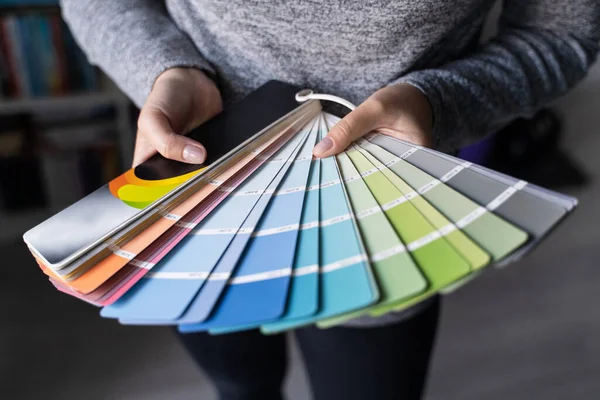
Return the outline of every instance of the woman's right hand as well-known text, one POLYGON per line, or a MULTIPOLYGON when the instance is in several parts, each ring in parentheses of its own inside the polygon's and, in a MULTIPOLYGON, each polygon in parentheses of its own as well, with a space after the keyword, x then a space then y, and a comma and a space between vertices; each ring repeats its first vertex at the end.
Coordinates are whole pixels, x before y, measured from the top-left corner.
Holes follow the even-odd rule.
POLYGON ((222 101, 221 96, 214 82, 201 71, 194 68, 172 68, 162 73, 157 79, 141 111, 138 121, 138 129, 133 162, 134 167, 143 162, 157 152, 168 158, 188 163, 197 164, 204 162, 206 155, 206 149, 199 143, 185 136, 189 131, 211 118, 222 110, 222 101))

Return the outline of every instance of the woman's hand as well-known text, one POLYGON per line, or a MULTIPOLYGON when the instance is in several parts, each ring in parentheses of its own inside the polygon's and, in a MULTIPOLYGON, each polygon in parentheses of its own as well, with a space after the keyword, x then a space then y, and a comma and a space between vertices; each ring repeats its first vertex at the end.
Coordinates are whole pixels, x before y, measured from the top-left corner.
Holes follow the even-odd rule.
POLYGON ((407 84, 398 84, 381 89, 372 95, 333 127, 325 138, 315 146, 313 153, 316 157, 323 158, 339 153, 347 148, 350 143, 371 132, 375 131, 420 145, 429 147, 433 145, 432 130, 432 112, 427 98, 414 86, 407 84))
POLYGON ((140 164, 158 151, 164 157, 193 164, 202 163, 206 157, 206 149, 199 143, 183 135, 220 112, 222 108, 221 96, 214 82, 198 69, 192 68, 173 68, 162 73, 157 79, 141 111, 138 121, 138 129, 133 162, 134 167, 140 164))

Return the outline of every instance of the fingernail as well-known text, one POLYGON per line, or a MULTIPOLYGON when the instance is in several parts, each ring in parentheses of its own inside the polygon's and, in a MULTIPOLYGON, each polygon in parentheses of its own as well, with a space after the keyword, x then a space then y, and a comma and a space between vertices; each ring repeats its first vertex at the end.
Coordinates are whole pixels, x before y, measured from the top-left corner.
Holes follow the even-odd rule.
POLYGON ((334 144, 332 139, 330 137, 326 137, 317 144, 313 150, 313 155, 314 153, 317 157, 318 156, 324 153, 332 148, 334 144))
POLYGON ((203 163, 206 157, 205 150, 199 147, 191 145, 189 145, 184 148, 182 156, 185 161, 192 163, 203 163))

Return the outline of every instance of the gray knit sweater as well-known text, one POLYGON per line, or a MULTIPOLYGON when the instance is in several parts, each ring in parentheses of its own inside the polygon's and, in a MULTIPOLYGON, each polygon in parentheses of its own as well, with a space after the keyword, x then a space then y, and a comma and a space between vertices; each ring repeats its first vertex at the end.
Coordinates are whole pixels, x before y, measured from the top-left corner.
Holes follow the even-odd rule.
POLYGON ((477 45, 480 29, 495 0, 272 0, 62 0, 63 13, 75 36, 92 62, 101 67, 138 105, 142 105, 156 77, 166 69, 176 66, 195 66, 207 71, 217 79, 226 103, 242 97, 268 80, 276 79, 344 97, 358 104, 379 88, 395 82, 409 82, 423 91, 432 105, 435 120, 434 131, 440 150, 450 150, 474 141, 518 116, 526 116, 560 96, 585 76, 599 49, 600 33, 600 0, 505 0, 498 35, 482 46, 477 45))
POLYGON ((381 87, 398 82, 407 82, 419 88, 429 99, 434 114, 434 133, 439 149, 452 150, 483 137, 516 117, 529 115, 563 94, 583 78, 598 53, 600 37, 600 0, 505 0, 497 35, 482 46, 478 44, 481 26, 496 0, 274 0, 62 0, 63 13, 74 34, 91 61, 99 66, 139 105, 143 104, 157 76, 166 69, 177 66, 191 66, 203 69, 217 81, 226 104, 239 98, 272 78, 340 96, 358 104, 381 87))

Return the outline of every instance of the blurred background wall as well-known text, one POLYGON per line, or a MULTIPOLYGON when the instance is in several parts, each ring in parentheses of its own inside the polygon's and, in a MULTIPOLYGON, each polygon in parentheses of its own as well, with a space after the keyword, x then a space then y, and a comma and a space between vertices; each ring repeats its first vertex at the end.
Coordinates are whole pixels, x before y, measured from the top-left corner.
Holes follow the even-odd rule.
POLYGON ((0 5, 0 216, 0 240, 17 237, 36 222, 67 206, 114 177, 129 163, 133 147, 132 110, 129 102, 103 74, 89 64, 62 21, 57 0, 1 0, 0 5))
MULTIPOLYGON (((0 0, 0 267, 0 398, 15 399, 215 399, 211 384, 186 355, 168 328, 124 327, 99 317, 96 309, 56 292, 40 273, 20 238, 24 231, 114 177, 130 164, 136 109, 101 73, 88 64, 61 21, 56 0, 0 0)), ((557 151, 567 160, 555 158, 530 165, 510 162, 523 148, 510 132, 497 139, 505 166, 524 165, 512 173, 520 177, 532 176, 558 184, 560 190, 580 198, 580 206, 576 213, 527 259, 501 271, 491 272, 446 298, 427 399, 591 399, 600 396, 600 309, 596 307, 600 280, 599 218, 600 212, 600 66, 596 65, 586 80, 551 108, 560 125, 560 135, 553 137, 557 151), (568 166, 587 179, 556 181, 555 177, 568 166)), ((290 400, 310 399, 300 358, 290 340, 293 357, 286 387, 290 400)), ((485 34, 493 33, 494 14, 485 34)))

